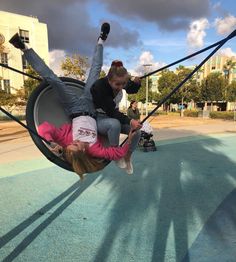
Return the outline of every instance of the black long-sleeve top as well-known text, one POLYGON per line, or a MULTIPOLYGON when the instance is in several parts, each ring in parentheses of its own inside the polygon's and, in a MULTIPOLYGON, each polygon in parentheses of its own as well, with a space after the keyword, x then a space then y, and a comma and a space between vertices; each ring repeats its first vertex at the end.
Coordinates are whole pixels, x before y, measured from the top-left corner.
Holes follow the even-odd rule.
MULTIPOLYGON (((112 88, 109 83, 107 77, 106 77, 99 79, 95 82, 91 88, 91 92, 93 99, 94 104, 96 109, 102 109, 109 117, 118 119, 119 120, 121 124, 129 124, 131 119, 124 114, 120 112, 118 108, 116 108, 116 104, 113 99, 115 98, 112 88)), ((130 80, 129 80, 127 84, 124 89, 125 89, 128 94, 133 94, 138 92, 141 85, 138 84, 130 80)))

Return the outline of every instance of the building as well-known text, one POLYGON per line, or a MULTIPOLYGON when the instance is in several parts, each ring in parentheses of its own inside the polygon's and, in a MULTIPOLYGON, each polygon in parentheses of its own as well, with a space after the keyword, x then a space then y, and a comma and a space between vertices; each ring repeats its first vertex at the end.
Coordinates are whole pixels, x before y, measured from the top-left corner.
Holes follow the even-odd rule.
POLYGON ((158 87, 158 81, 161 76, 161 72, 156 73, 154 74, 149 76, 150 81, 151 79, 151 83, 150 90, 153 92, 160 93, 158 87))
MULTIPOLYGON (((38 18, 34 17, 21 15, 2 11, 0 11, 0 48, 1 63, 17 69, 21 71, 25 71, 27 66, 26 61, 22 55, 22 52, 18 49, 14 48, 8 41, 15 33, 19 33, 23 41, 28 44, 42 57, 47 64, 49 63, 48 40, 47 24, 39 22, 38 18)), ((5 91, 9 93, 15 93, 17 89, 22 87, 26 78, 25 76, 3 67, 0 67, 0 89, 5 91)))
POLYGON ((206 78, 210 73, 216 72, 220 72, 228 79, 230 84, 232 81, 236 81, 236 68, 229 70, 226 69, 225 66, 227 63, 227 61, 231 60, 232 62, 236 62, 236 58, 235 56, 229 57, 230 56, 216 55, 212 57, 202 66, 202 67, 200 71, 201 79, 202 80, 206 78))

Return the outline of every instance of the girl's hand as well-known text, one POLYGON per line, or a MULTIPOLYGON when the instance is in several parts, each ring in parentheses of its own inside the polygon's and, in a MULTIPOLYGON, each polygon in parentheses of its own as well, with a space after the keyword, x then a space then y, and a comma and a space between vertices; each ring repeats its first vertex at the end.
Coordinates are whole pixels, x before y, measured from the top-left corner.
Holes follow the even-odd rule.
POLYGON ((132 129, 131 129, 128 135, 127 142, 128 144, 132 144, 131 143, 133 137, 136 133, 136 131, 132 129))
POLYGON ((54 142, 52 142, 50 143, 51 151, 56 154, 61 154, 63 151, 63 147, 58 144, 54 142))

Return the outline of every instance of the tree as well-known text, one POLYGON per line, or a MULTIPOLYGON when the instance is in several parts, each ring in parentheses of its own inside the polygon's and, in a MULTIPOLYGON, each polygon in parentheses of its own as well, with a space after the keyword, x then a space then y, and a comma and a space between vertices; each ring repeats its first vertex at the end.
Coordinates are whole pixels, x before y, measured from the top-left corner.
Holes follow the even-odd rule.
POLYGON ((234 61, 231 60, 233 59, 228 59, 224 65, 223 68, 225 76, 225 78, 228 84, 229 84, 230 74, 231 76, 232 71, 236 66, 236 62, 234 61))
POLYGON ((231 102, 234 102, 234 121, 236 121, 236 81, 232 81, 230 85, 228 85, 227 100, 231 102))
POLYGON ((227 96, 228 97, 226 97, 228 101, 232 102, 236 102, 236 81, 232 81, 230 85, 228 85, 227 90, 228 88, 227 96))
MULTIPOLYGON (((190 102, 191 100, 195 100, 199 98, 199 94, 200 92, 199 87, 197 84, 197 80, 193 77, 191 77, 179 90, 180 96, 183 97, 185 102, 190 102)), ((183 66, 181 66, 177 68, 177 72, 178 78, 179 83, 185 79, 192 71, 192 70, 183 66)))
MULTIPOLYGON (((146 80, 144 77, 141 81, 141 86, 138 92, 138 93, 130 95, 128 95, 128 99, 131 100, 136 100, 134 101, 145 103, 146 101, 146 80)), ((152 82, 150 78, 148 78, 148 89, 149 87, 148 96, 148 101, 151 101, 152 99, 152 93, 150 89, 152 82)))
MULTIPOLYGON (((22 88, 17 91, 17 95, 21 100, 26 102, 28 99, 33 90, 39 85, 39 81, 29 77, 24 81, 24 84, 22 88)), ((26 73, 31 75, 35 77, 40 77, 36 72, 31 66, 28 66, 26 72, 26 73)))
POLYGON ((215 73, 210 73, 202 83, 201 88, 201 95, 203 99, 203 100, 208 101, 212 101, 210 102, 217 101, 223 101, 224 99, 224 92, 226 84, 224 78, 220 72, 213 72, 215 73))
MULTIPOLYGON (((231 60, 232 59, 228 59, 224 65, 223 67, 225 79, 227 85, 231 84, 230 83, 230 76, 232 72, 232 71, 236 66, 236 62, 231 60)), ((228 89, 226 85, 225 90, 225 94, 224 92, 225 98, 226 100, 227 95, 227 91, 228 89)))
POLYGON ((4 45, 2 44, 0 44, 0 53, 1 55, 4 51, 4 45))
POLYGON ((152 92, 152 99, 153 101, 158 102, 160 100, 161 96, 161 94, 157 92, 152 92))
MULTIPOLYGON (((6 110, 10 112, 14 109, 16 98, 13 94, 8 93, 5 91, 0 89, 0 105, 1 107, 5 107, 6 110)), ((5 48, 2 42, 0 45, 0 57, 1 59, 1 54, 4 53, 5 48)), ((0 81, 4 78, 0 77, 0 81)), ((2 62, 1 60, 0 62, 2 62)))
MULTIPOLYGON (((178 82, 178 77, 173 71, 165 70, 162 73, 162 74, 158 81, 158 88, 161 94, 160 98, 162 99, 165 97, 177 86, 178 82)), ((167 109, 167 106, 171 103, 177 103, 179 100, 178 96, 175 94, 173 95, 172 95, 170 99, 165 103, 164 107, 167 109)))
POLYGON ((0 90, 0 106, 5 108, 7 111, 12 112, 15 107, 16 97, 15 95, 8 93, 2 90, 0 90))
POLYGON ((99 78, 104 78, 106 76, 106 72, 103 70, 101 70, 99 78))
POLYGON ((66 56, 65 60, 63 62, 62 60, 61 68, 64 73, 65 77, 66 76, 72 77, 79 80, 84 80, 86 72, 89 67, 89 65, 86 57, 84 57, 78 54, 74 54, 71 56, 66 56))
MULTIPOLYGON (((181 104, 184 105, 182 104, 192 101, 197 101, 195 100, 199 99, 200 93, 200 88, 197 83, 197 80, 193 77, 192 77, 178 90, 177 95, 179 95, 181 99, 181 104)), ((192 71, 192 70, 181 65, 177 68, 177 70, 178 82, 181 83, 192 71)), ((181 116, 183 116, 183 112, 181 110, 181 116)), ((183 110, 183 105, 182 108, 183 110)))

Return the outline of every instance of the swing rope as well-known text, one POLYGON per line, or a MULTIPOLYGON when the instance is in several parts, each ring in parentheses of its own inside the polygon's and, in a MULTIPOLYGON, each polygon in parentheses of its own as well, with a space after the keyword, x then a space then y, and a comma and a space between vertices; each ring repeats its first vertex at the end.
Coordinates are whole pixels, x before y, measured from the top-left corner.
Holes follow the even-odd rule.
POLYGON ((14 68, 2 63, 0 63, 0 67, 1 66, 5 68, 9 69, 13 71, 29 77, 36 80, 41 81, 42 81, 42 78, 38 77, 32 75, 19 70, 14 68))
POLYGON ((29 127, 26 125, 21 121, 17 118, 1 107, 0 106, 0 110, 10 118, 17 122, 18 123, 26 129, 31 133, 36 136, 40 138, 42 140, 49 145, 51 145, 51 143, 37 133, 29 127))

